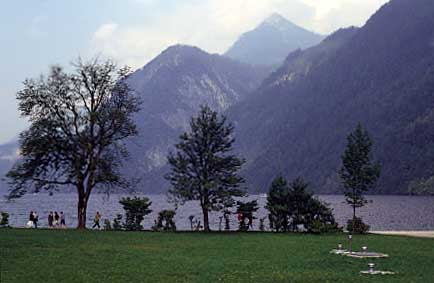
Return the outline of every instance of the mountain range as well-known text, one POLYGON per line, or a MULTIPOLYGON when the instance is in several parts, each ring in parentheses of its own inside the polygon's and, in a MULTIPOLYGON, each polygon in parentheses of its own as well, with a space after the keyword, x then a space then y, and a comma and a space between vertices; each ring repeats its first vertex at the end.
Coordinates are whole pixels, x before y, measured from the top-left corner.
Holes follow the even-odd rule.
POLYGON ((415 182, 421 182, 433 175, 434 137, 432 129, 434 114, 434 28, 434 0, 392 0, 371 17, 363 28, 340 30, 326 39, 318 46, 302 51, 291 53, 281 67, 269 77, 251 99, 229 111, 231 119, 237 121, 237 131, 240 151, 249 162, 245 168, 246 176, 254 190, 265 190, 276 174, 281 174, 289 178, 304 177, 311 183, 316 192, 325 193, 339 192, 339 179, 337 173, 341 164, 340 157, 344 150, 347 135, 360 121, 370 133, 374 142, 374 157, 382 166, 382 174, 375 192, 388 194, 407 193, 410 185, 415 182))
MULTIPOLYGON (((266 192, 272 179, 280 174, 290 179, 301 177, 306 179, 316 193, 338 193, 340 187, 337 173, 348 133, 360 122, 370 132, 374 142, 374 159, 382 164, 381 178, 373 193, 392 194, 406 194, 410 188, 433 178, 434 140, 434 30, 434 0, 391 0, 375 13, 362 28, 352 27, 341 29, 326 37, 318 35, 296 26, 277 14, 271 16, 254 30, 245 34, 223 55, 210 54, 196 47, 181 45, 169 47, 153 60, 130 76, 127 82, 143 100, 142 109, 135 117, 141 134, 127 143, 132 158, 125 164, 125 174, 141 178, 137 189, 149 193, 165 192, 169 186, 162 177, 167 170, 166 157, 182 132, 187 130, 190 118, 196 114, 201 104, 207 104, 226 116, 235 124, 236 146, 235 151, 247 160, 242 172, 246 179, 250 192, 266 192)), ((0 148, 0 154, 11 157, 6 152, 16 152, 16 143, 0 148)), ((12 159, 0 157, 0 166, 10 164, 12 159)))
POLYGON ((283 61, 289 53, 298 49, 304 49, 316 45, 321 42, 324 36, 315 33, 307 30, 294 24, 279 14, 274 13, 254 29, 241 35, 241 36, 224 55, 231 58, 248 64, 278 67, 283 61))

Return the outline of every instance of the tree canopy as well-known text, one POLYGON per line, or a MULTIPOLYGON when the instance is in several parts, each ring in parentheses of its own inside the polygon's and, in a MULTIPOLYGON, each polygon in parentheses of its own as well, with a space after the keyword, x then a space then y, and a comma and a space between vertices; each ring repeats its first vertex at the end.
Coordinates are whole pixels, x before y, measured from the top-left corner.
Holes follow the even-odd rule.
POLYGON ((130 184, 121 176, 119 170, 121 163, 128 155, 123 142, 126 138, 137 134, 136 126, 131 115, 139 110, 139 102, 125 82, 129 72, 128 68, 119 68, 111 61, 101 62, 97 59, 86 63, 80 59, 71 65, 75 68, 71 73, 67 73, 62 67, 54 66, 46 77, 42 76, 38 79, 28 79, 24 81, 24 88, 17 93, 20 113, 30 121, 30 127, 20 134, 20 150, 21 158, 7 175, 12 186, 9 197, 14 198, 22 196, 26 193, 43 189, 51 190, 75 186, 78 194, 78 228, 85 228, 87 202, 92 191, 97 187, 125 187, 130 184))
POLYGON ((232 146, 235 140, 233 136, 234 127, 227 123, 226 117, 217 115, 219 114, 212 110, 207 106, 202 106, 200 112, 197 117, 192 117, 190 124, 190 131, 185 133, 180 136, 180 142, 174 146, 177 148, 175 153, 169 153, 168 160, 172 170, 166 175, 166 179, 170 181, 172 187, 169 192, 175 201, 181 201, 198 200, 202 209, 204 220, 204 227, 205 231, 210 231, 209 224, 208 213, 213 210, 219 210, 223 208, 232 206, 234 203, 233 197, 246 195, 240 186, 245 180, 237 174, 245 160, 231 154, 232 146))
POLYGON ((373 187, 380 175, 380 164, 372 162, 372 147, 373 143, 367 131, 359 123, 355 129, 347 136, 347 145, 343 155, 342 156, 342 166, 339 172, 340 178, 341 178, 347 203, 353 207, 353 221, 356 217, 356 208, 362 207, 366 204, 366 200, 363 194, 373 187))

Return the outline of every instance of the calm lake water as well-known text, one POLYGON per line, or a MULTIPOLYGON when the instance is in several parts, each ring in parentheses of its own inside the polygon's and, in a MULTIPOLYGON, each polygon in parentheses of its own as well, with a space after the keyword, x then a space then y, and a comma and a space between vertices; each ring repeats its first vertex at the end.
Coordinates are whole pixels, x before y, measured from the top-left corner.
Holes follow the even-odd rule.
MULTIPOLYGON (((371 226, 371 230, 434 230, 434 197, 396 196, 368 196, 367 198, 370 202, 367 206, 358 210, 358 215, 362 216, 365 222, 371 226)), ((0 199, 0 211, 7 211, 10 215, 10 224, 15 227, 24 227, 28 220, 28 215, 31 210, 36 210, 39 215, 39 226, 47 227, 47 216, 50 211, 65 211, 67 227, 75 227, 77 221, 76 210, 77 196, 73 194, 55 194, 51 196, 43 194, 27 195, 22 198, 8 203, 4 198, 0 199)), ((94 215, 98 210, 102 215, 102 219, 113 219, 117 213, 125 213, 118 202, 120 198, 126 195, 113 194, 109 196, 102 194, 93 194, 89 202, 88 211, 88 226, 92 225, 94 215)), ((343 225, 352 215, 351 208, 345 204, 343 195, 319 195, 318 197, 328 203, 334 210, 336 220, 343 225)), ((197 202, 189 202, 178 208, 175 220, 178 230, 190 230, 189 216, 193 215, 200 219, 201 211, 197 202)), ((152 213, 146 217, 144 223, 145 229, 150 229, 157 217, 158 212, 164 209, 174 209, 174 205, 167 202, 166 195, 150 195, 152 213)), ((259 227, 259 218, 267 217, 267 211, 264 207, 266 203, 266 198, 257 195, 253 195, 245 199, 257 199, 260 207, 253 225, 256 231, 259 227)), ((221 213, 211 213, 210 217, 211 229, 218 231, 221 213)), ((231 229, 237 229, 236 215, 231 215, 231 229)))

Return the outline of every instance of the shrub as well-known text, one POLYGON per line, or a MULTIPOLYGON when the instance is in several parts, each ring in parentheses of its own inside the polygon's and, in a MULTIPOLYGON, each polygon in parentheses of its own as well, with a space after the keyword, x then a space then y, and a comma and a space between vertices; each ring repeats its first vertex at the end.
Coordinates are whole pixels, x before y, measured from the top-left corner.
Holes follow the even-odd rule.
POLYGON ((6 212, 1 212, 1 214, 0 227, 4 228, 6 227, 10 227, 8 226, 9 222, 9 214, 6 212))
POLYGON ((248 231, 250 227, 253 227, 253 220, 254 218, 253 213, 257 211, 258 209, 257 201, 255 199, 254 201, 243 203, 245 202, 238 201, 237 204, 237 212, 240 216, 239 221, 239 231, 248 231))
POLYGON ((360 234, 364 234, 368 232, 370 228, 370 226, 364 223, 362 219, 358 217, 355 217, 354 222, 353 219, 349 219, 347 222, 347 230, 351 232, 353 232, 353 221, 354 223, 354 233, 360 234))
POLYGON ((175 223, 173 219, 176 214, 176 212, 172 210, 164 210, 160 212, 159 213, 158 218, 155 222, 155 225, 151 228, 155 231, 176 231, 176 227, 175 223))
POLYGON ((126 212, 125 222, 124 224, 124 228, 129 231, 138 231, 143 230, 143 226, 141 224, 145 216, 153 211, 148 208, 151 206, 152 202, 151 203, 147 197, 141 198, 136 197, 132 198, 128 197, 126 198, 122 198, 119 202, 123 207, 126 212))
POLYGON ((112 230, 111 224, 109 219, 104 219, 104 230, 112 230))
POLYGON ((113 221, 113 227, 112 225, 113 230, 122 230, 122 214, 117 214, 113 221))
POLYGON ((307 192, 308 184, 299 178, 288 184, 286 180, 281 177, 277 177, 272 184, 267 199, 267 205, 266 207, 269 211, 270 228, 278 232, 285 232, 290 231, 294 232, 305 231, 312 233, 319 233, 330 230, 335 230, 337 227, 332 211, 328 205, 313 197, 313 193, 307 192))

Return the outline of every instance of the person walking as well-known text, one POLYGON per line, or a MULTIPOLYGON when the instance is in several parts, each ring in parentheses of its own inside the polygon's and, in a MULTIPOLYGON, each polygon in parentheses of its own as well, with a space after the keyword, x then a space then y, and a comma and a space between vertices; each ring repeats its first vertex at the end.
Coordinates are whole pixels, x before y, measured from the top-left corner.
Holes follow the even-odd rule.
POLYGON ((65 228, 66 227, 65 220, 65 216, 62 210, 60 213, 60 226, 61 228, 65 228))
POLYGON ((32 228, 34 225, 34 216, 33 211, 30 211, 29 220, 27 224, 28 229, 29 228, 32 228))
POLYGON ((58 213, 57 212, 56 210, 54 213, 54 227, 58 227, 59 225, 59 218, 60 218, 58 213))
POLYGON ((100 228, 100 222, 99 224, 101 217, 101 216, 97 210, 95 217, 94 218, 94 224, 92 228, 95 228, 97 225, 99 230, 100 228))
POLYGON ((33 221, 35 229, 39 228, 38 227, 38 217, 39 217, 36 211, 34 211, 33 214, 33 221))
POLYGON ((53 228, 53 222, 54 220, 53 211, 50 211, 49 215, 48 216, 48 224, 49 228, 53 228))

